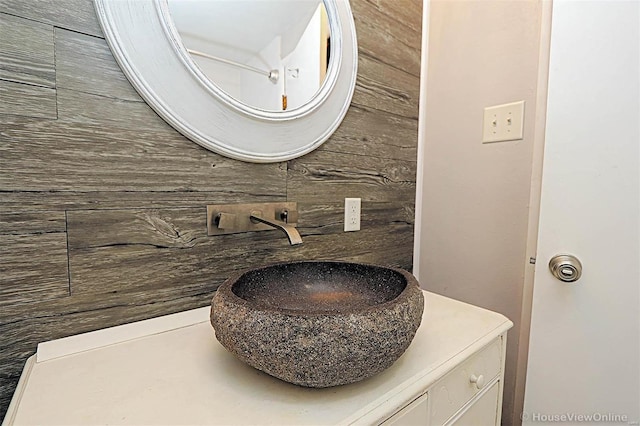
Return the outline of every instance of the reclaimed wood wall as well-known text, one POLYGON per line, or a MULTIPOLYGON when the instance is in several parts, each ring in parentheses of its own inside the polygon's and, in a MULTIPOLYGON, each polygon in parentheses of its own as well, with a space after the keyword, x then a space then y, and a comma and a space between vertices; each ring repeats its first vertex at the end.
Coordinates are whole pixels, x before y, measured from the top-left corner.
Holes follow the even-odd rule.
POLYGON ((219 156, 184 138, 155 114, 134 91, 115 62, 102 35, 91 0, 0 0, 0 273, 0 419, 4 416, 26 358, 34 353, 38 342, 207 305, 218 285, 234 270, 273 262, 300 259, 341 259, 377 263, 411 269, 415 196, 422 0, 351 0, 359 44, 359 73, 353 102, 341 127, 321 148, 301 158, 276 164, 249 164, 219 156), (284 201, 299 202, 299 228, 305 244, 292 248, 278 231, 206 237, 206 204, 284 201), (362 231, 342 233, 343 198, 362 197, 362 231))

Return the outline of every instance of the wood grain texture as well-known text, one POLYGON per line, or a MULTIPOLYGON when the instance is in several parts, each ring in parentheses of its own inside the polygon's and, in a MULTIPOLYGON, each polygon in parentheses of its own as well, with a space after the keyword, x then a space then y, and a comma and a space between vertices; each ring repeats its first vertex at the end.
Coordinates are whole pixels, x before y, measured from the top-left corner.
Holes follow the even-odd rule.
POLYGON ((210 204, 284 201, 285 197, 283 188, 278 187, 275 192, 269 192, 268 188, 251 187, 242 192, 221 184, 217 185, 212 184, 211 191, 155 191, 151 192, 137 191, 88 191, 84 192, 74 191, 0 191, 0 212, 9 213, 24 210, 36 211, 103 209, 185 207, 201 207, 210 204))
POLYGON ((419 13, 409 21, 414 23, 410 26, 402 24, 369 1, 357 1, 351 2, 358 39, 359 50, 360 54, 364 54, 376 58, 388 66, 402 70, 419 78, 420 74, 421 33, 418 29, 421 21, 421 9, 414 0, 402 0, 394 4, 393 8, 400 8, 403 4, 407 5, 411 4, 410 10, 415 10, 419 13))
POLYGON ((4 80, 0 80, 0 114, 16 115, 21 116, 54 119, 57 117, 56 103, 56 90, 51 88, 22 84, 4 80))
POLYGON ((413 119, 417 121, 419 100, 419 78, 398 69, 388 66, 377 60, 370 58, 367 54, 361 53, 359 59, 359 68, 357 84, 352 103, 356 105, 390 113, 396 115, 413 119))
MULTIPOLYGON (((14 342, 20 340, 31 340, 31 336, 21 336, 12 330, 12 325, 23 325, 40 322, 44 325, 49 324, 57 324, 56 329, 40 329, 32 331, 40 341, 49 340, 48 335, 53 339, 144 319, 136 313, 143 311, 148 318, 164 315, 163 304, 185 306, 189 309, 204 306, 210 303, 218 284, 215 280, 205 286, 185 285, 177 289, 158 289, 154 291, 117 291, 103 294, 98 297, 94 294, 75 294, 56 300, 39 300, 32 302, 30 311, 19 305, 9 305, 0 312, 0 336, 11 336, 14 342)), ((11 339, 1 339, 0 350, 11 345, 11 339)))
POLYGON ((286 196, 286 169, 284 164, 252 164, 235 161, 210 152, 183 137, 163 122, 144 103, 123 101, 60 89, 59 94, 65 113, 65 119, 4 125, 1 133, 2 141, 0 148, 0 189, 17 191, 183 191, 210 191, 224 188, 225 192, 243 193, 260 181, 259 192, 286 196), (77 111, 77 115, 69 115, 69 107, 77 111), (140 128, 135 130, 136 123, 140 123, 140 128))
POLYGON ((8 305, 25 304, 41 299, 53 299, 68 296, 69 291, 66 233, 56 233, 13 235, 1 235, 2 243, 0 247, 0 276, 2 280, 0 287, 0 309, 8 305))
POLYGON ((360 197, 363 201, 408 201, 413 202, 415 198, 415 180, 416 166, 415 162, 390 159, 385 159, 364 155, 356 155, 323 151, 316 151, 303 157, 289 161, 289 172, 287 196, 289 201, 308 202, 322 202, 339 200, 348 197, 360 197))
POLYGON ((115 60, 105 40, 71 31, 56 28, 55 33, 56 83, 57 87, 125 100, 143 102, 140 97, 123 74, 115 60))
MULTIPOLYGON (((348 234, 342 233, 343 208, 341 202, 322 206, 300 206, 301 223, 299 229, 305 243, 299 247, 290 247, 283 233, 275 230, 216 236, 206 236, 206 208, 193 209, 78 211, 68 213, 69 250, 73 294, 110 292, 120 290, 171 288, 188 283, 206 283, 216 276, 227 276, 236 270, 245 268, 249 259, 260 259, 260 263, 319 257, 338 258, 352 252, 357 246, 366 244, 348 234), (313 243, 314 236, 322 236, 326 239, 331 234, 334 244, 321 240, 322 244, 313 243), (307 235, 311 238, 310 242, 305 242, 307 235), (309 213, 309 219, 301 219, 309 213)), ((363 227, 371 226, 370 232, 386 232, 381 225, 412 227, 402 209, 394 215, 379 215, 392 207, 387 204, 371 211, 365 203, 364 211, 370 212, 363 216, 363 227)))
MULTIPOLYGON (((58 114, 60 121, 72 125, 80 125, 98 129, 117 130, 129 130, 133 132, 152 133, 158 138, 174 138, 181 135, 160 117, 145 103, 101 96, 74 90, 60 89, 57 94, 58 104, 58 114)), ((193 143, 185 138, 183 138, 185 142, 193 143)), ((128 140, 134 135, 129 135, 128 140)))
POLYGON ((319 148, 320 151, 327 151, 347 153, 359 155, 365 152, 372 157, 410 161, 415 161, 417 157, 417 150, 416 141, 418 129, 418 120, 390 114, 377 110, 359 106, 354 103, 350 108, 343 123, 326 143, 319 148))
MULTIPOLYGON (((298 229, 303 236, 314 235, 338 234, 343 232, 344 220, 344 201, 330 203, 297 203, 300 214, 298 229)), ((363 202, 361 209, 361 225, 362 229, 382 228, 395 225, 405 225, 414 226, 414 203, 408 202, 363 202)))
POLYGON ((57 299, 69 295, 69 289, 65 213, 58 211, 51 212, 28 212, 0 213, 0 260, 0 307, 5 308, 10 305, 21 306, 41 300, 57 299))
POLYGON ((385 15, 394 20, 403 27, 409 29, 414 33, 420 34, 422 30, 421 26, 422 4, 423 3, 412 0, 395 0, 391 1, 387 0, 365 0, 365 2, 369 7, 373 7, 381 14, 385 15))
POLYGON ((13 82, 55 88, 54 48, 53 43, 53 26, 2 13, 0 13, 0 79, 8 80, 13 82))
POLYGON ((0 11, 9 14, 67 29, 96 36, 102 36, 102 31, 99 25, 92 0, 0 0, 0 11))
MULTIPOLYGON (((34 353, 38 342, 207 305, 216 289, 235 270, 274 262, 304 259, 344 259, 412 269, 419 77, 421 0, 351 0, 360 44, 360 69, 352 105, 340 128, 319 150, 285 164, 249 164, 221 157, 186 139, 156 115, 130 88, 101 37, 91 0, 0 0, 0 9, 10 29, 27 30, 23 45, 45 44, 45 31, 53 31, 54 68, 44 73, 47 52, 38 48, 19 62, 26 84, 0 79, 0 238, 0 419, 4 414, 27 356, 34 353), (279 201, 298 201, 302 246, 292 248, 277 230, 215 237, 206 236, 206 205, 279 201), (345 196, 362 197, 361 232, 343 233, 343 205, 345 196)), ((0 40, 0 58, 15 58, 15 52, 0 40)))
POLYGON ((25 234, 38 234, 45 233, 66 232, 66 223, 64 211, 48 211, 28 212, 30 211, 17 212, 15 208, 13 213, 4 213, 0 212, 0 235, 7 234, 12 234, 16 235, 25 234))

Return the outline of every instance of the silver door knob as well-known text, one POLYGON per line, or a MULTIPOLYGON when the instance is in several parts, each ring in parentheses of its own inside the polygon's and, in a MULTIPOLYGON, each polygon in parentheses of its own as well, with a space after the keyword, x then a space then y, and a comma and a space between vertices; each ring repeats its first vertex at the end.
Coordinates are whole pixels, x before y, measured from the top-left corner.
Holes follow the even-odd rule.
POLYGON ((549 269, 554 277, 564 282, 575 282, 582 276, 582 264, 575 256, 566 254, 561 254, 553 257, 549 263, 549 269))

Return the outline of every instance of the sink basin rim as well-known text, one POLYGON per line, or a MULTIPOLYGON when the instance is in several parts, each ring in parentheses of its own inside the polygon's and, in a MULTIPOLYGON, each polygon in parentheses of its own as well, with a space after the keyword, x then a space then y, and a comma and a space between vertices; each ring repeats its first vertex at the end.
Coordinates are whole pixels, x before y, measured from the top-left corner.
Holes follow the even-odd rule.
POLYGON ((222 291, 229 300, 235 303, 253 311, 266 312, 292 316, 299 316, 303 317, 316 316, 320 317, 325 316, 345 316, 363 314, 368 312, 385 308, 408 300, 411 294, 411 286, 419 287, 419 283, 413 275, 405 270, 398 268, 366 263, 334 260, 303 260, 301 261, 290 261, 273 263, 251 268, 232 274, 224 283, 220 285, 217 291, 222 291), (252 302, 237 295, 233 290, 233 285, 237 283, 238 279, 246 273, 258 271, 293 264, 324 264, 347 265, 355 265, 361 267, 392 271, 405 279, 405 286, 397 296, 389 300, 377 304, 358 307, 349 307, 348 310, 307 309, 303 310, 268 306, 252 302))

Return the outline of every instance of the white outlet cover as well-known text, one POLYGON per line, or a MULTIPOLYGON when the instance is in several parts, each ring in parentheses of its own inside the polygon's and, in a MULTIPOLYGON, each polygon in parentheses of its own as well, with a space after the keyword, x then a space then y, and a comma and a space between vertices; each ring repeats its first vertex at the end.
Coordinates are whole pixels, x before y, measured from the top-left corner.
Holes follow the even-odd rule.
POLYGON ((506 104, 488 107, 484 108, 483 131, 482 143, 487 143, 505 141, 519 140, 523 139, 524 104, 525 100, 506 104))
POLYGON ((360 231, 361 202, 361 198, 345 198, 345 202, 344 223, 344 232, 356 231, 360 231))

